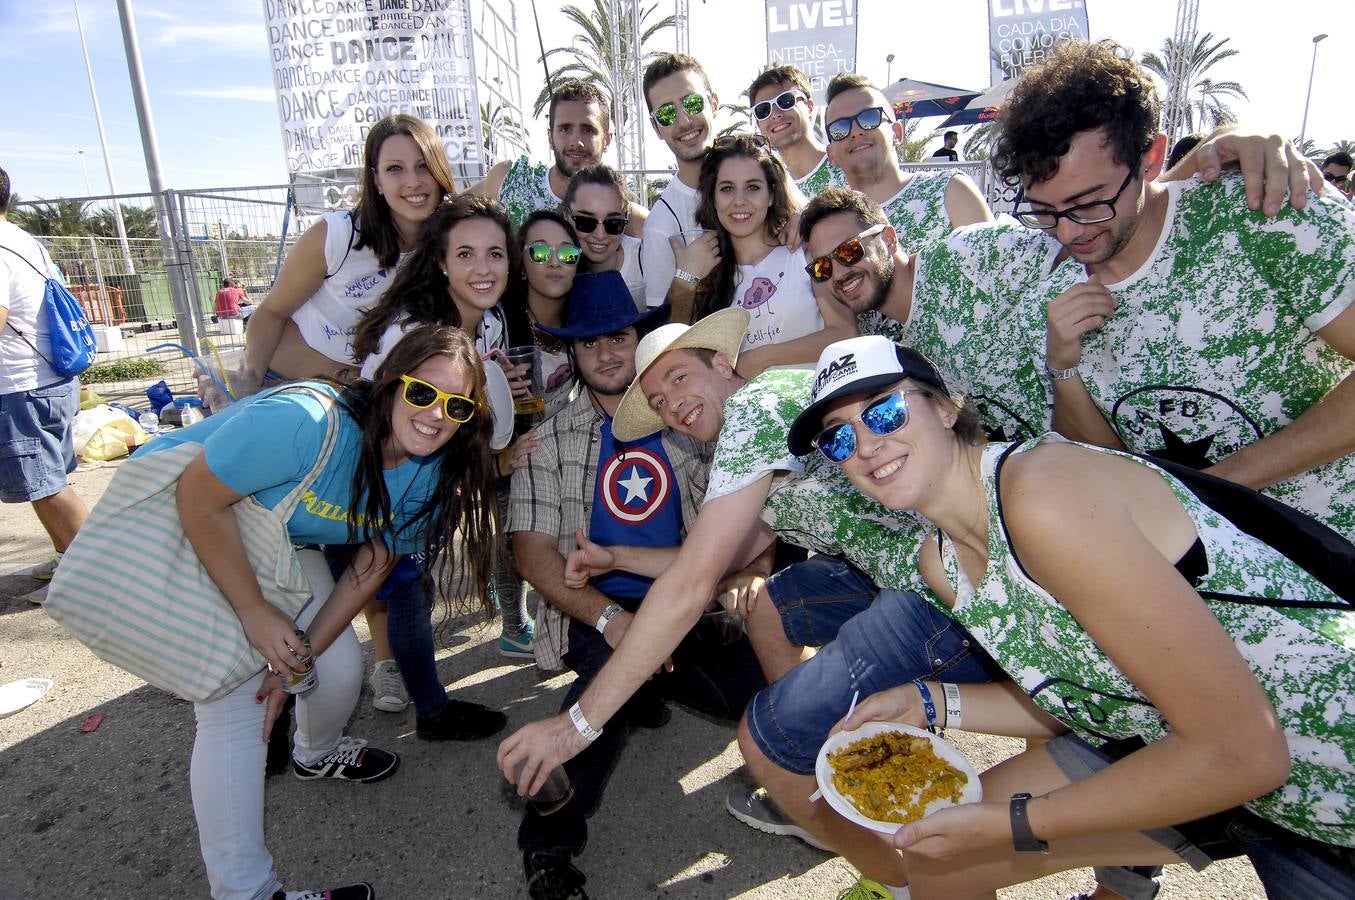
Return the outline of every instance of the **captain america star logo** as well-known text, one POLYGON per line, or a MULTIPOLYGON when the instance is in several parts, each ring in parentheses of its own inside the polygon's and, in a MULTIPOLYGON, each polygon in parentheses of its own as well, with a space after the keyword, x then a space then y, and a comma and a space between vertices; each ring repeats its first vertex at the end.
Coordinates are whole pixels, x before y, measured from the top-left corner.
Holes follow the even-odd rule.
POLYGON ((667 467, 658 455, 648 450, 632 448, 613 456, 602 469, 603 500, 608 513, 618 521, 631 525, 646 523, 662 506, 671 490, 671 480, 667 467))

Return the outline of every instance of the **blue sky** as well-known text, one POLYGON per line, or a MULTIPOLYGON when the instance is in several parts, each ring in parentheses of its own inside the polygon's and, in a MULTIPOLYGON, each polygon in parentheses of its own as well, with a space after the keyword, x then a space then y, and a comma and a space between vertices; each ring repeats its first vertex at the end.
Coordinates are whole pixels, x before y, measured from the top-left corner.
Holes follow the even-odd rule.
MULTIPOLYGON (((286 178, 261 0, 215 0, 211 4, 132 0, 166 184, 176 188, 277 184, 286 178)), ((108 192, 71 0, 0 0, 0 71, 4 71, 6 115, 0 129, 0 160, 22 198, 78 196, 86 193, 78 152, 81 148, 95 195, 108 192)), ((1201 0, 1200 30, 1228 36, 1242 55, 1217 66, 1216 78, 1241 80, 1252 100, 1236 104, 1245 124, 1294 136, 1299 131, 1315 33, 1331 34, 1319 47, 1308 134, 1322 145, 1355 136, 1348 89, 1349 60, 1355 57, 1355 26, 1350 25, 1349 0, 1287 0, 1283 5, 1201 0)), ((887 53, 897 56, 889 73, 978 89, 986 85, 986 6, 983 0, 859 0, 858 70, 884 81, 887 53)), ((126 193, 148 189, 115 0, 83 0, 80 5, 119 191, 126 193)), ((722 100, 736 100, 764 58, 763 0, 692 0, 692 52, 703 61, 722 100)), ((1176 0, 1087 0, 1093 37, 1113 36, 1138 51, 1158 48, 1174 26, 1176 0)), ((542 81, 529 0, 518 0, 523 95, 534 97, 542 81)), ((541 0, 542 31, 549 36, 571 33, 552 0, 541 0)), ((533 123, 533 147, 545 157, 544 125, 533 123)), ((668 161, 662 146, 649 142, 650 165, 668 161)))

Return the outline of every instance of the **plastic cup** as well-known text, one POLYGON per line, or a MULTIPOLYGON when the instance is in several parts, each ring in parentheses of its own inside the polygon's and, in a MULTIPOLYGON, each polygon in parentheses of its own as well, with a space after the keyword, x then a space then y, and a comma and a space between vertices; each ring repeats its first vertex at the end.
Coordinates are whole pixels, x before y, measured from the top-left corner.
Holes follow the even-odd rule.
POLYGON ((540 414, 544 409, 544 386, 539 354, 535 346, 527 345, 509 348, 506 353, 509 363, 514 366, 527 365, 531 368, 527 374, 530 390, 529 396, 514 396, 514 411, 516 415, 529 416, 540 414))
MULTIPOLYGON (((526 798, 539 815, 546 816, 558 811, 566 805, 573 796, 572 784, 562 766, 557 766, 551 772, 542 788, 526 798)), ((523 770, 527 761, 523 760, 516 766, 515 781, 520 782, 523 776, 523 770)))

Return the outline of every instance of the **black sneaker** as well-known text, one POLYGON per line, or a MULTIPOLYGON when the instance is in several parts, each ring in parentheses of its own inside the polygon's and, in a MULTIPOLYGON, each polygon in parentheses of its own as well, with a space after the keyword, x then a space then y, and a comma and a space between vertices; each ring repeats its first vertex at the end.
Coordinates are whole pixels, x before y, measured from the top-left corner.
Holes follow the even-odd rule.
POLYGON ((293 760, 293 772, 301 780, 332 779, 366 783, 379 781, 392 775, 398 767, 400 759, 397 754, 379 749, 367 747, 367 740, 344 737, 337 749, 316 763, 305 765, 293 760))
POLYGON ((364 883, 355 884, 326 890, 292 891, 284 891, 280 890, 274 893, 272 900, 374 900, 375 894, 370 884, 364 883))
POLYGON ((553 851, 525 851, 523 857, 528 891, 532 900, 588 900, 588 894, 582 889, 586 879, 582 872, 571 863, 569 852, 553 851))
POLYGON ((505 714, 478 704, 449 698, 447 705, 432 716, 416 718, 416 733, 419 739, 434 741, 454 740, 461 741, 478 740, 494 735, 506 727, 507 719, 505 714))

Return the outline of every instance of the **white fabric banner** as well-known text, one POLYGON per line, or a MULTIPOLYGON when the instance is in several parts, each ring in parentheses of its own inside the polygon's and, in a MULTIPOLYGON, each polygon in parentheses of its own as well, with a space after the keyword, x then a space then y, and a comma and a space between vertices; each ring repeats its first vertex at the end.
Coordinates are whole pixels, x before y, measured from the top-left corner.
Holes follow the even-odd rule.
POLYGON ((815 105, 822 108, 826 85, 838 72, 854 72, 857 40, 856 0, 766 0, 768 65, 794 64, 810 78, 815 105))
POLYGON ((1020 75, 1024 69, 1045 59, 1055 44, 1068 39, 1087 40, 1089 35, 1087 11, 1084 0, 989 0, 990 40, 990 72, 992 85, 1020 75))
POLYGON ((473 36, 467 0, 264 0, 264 9, 289 175, 322 174, 361 166, 364 140, 372 124, 389 114, 400 112, 416 115, 431 124, 442 140, 454 171, 477 168, 481 158, 481 125, 473 53, 473 36))

